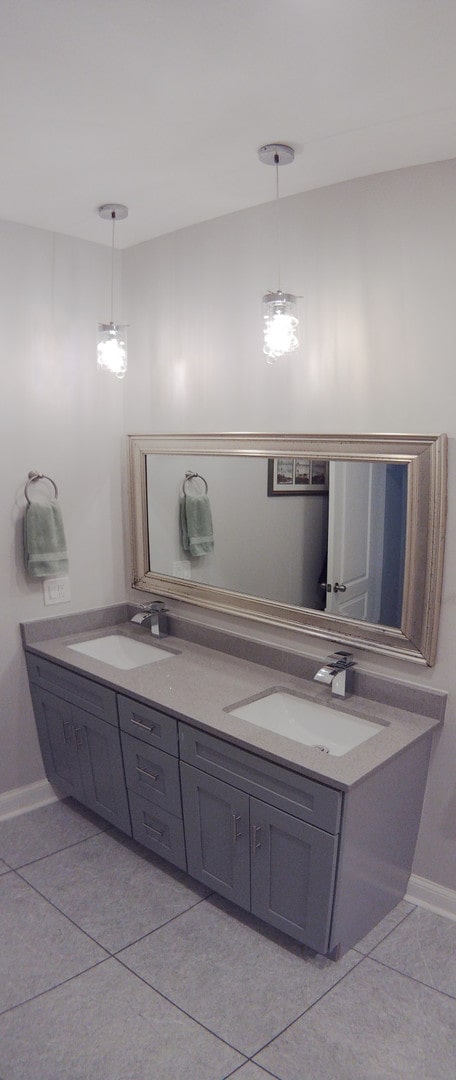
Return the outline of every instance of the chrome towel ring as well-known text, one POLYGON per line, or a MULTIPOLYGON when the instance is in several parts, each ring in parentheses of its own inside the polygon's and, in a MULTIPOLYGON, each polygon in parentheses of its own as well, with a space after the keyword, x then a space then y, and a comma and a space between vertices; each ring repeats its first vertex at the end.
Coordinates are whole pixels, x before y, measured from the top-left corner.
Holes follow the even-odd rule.
POLYGON ((185 479, 183 483, 183 494, 186 495, 186 484, 190 481, 194 479, 200 479, 205 486, 205 495, 208 491, 208 486, 207 482, 204 477, 200 474, 194 471, 188 470, 185 474, 185 479))
POLYGON ((25 499, 29 505, 31 501, 28 495, 28 490, 31 484, 32 484, 39 480, 44 480, 51 484, 54 491, 53 498, 58 499, 58 489, 54 480, 42 473, 33 470, 28 473, 28 478, 24 490, 25 499))

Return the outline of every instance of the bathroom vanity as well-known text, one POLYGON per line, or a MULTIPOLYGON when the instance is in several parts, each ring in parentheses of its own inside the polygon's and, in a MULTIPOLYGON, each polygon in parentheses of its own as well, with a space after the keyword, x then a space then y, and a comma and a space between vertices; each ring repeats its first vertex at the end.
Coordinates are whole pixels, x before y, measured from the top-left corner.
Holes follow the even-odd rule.
POLYGON ((356 694, 334 706, 327 688, 312 682, 316 662, 296 653, 202 626, 174 615, 170 620, 171 635, 154 643, 149 632, 129 622, 135 609, 127 604, 115 608, 23 624, 22 631, 32 698, 46 775, 62 796, 70 795, 151 850, 249 912, 320 953, 337 957, 361 939, 404 896, 411 870, 434 731, 443 723, 446 694, 357 672, 356 694), (312 714, 330 710, 361 724, 373 722, 373 735, 346 752, 330 753, 245 718, 244 707, 255 702, 254 716, 277 691, 282 704, 286 695, 312 703, 312 714), (136 666, 119 667, 96 656, 115 638, 129 642, 131 665, 135 641, 144 648, 136 666), (145 662, 144 646, 150 649, 151 660, 145 662))

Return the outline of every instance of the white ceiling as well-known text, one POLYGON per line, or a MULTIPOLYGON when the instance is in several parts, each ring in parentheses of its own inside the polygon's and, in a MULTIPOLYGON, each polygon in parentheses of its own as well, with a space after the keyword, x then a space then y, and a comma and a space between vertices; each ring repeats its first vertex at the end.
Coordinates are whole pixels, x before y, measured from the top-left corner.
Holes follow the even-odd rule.
POLYGON ((456 157, 456 0, 0 0, 0 217, 106 244, 111 242, 111 227, 97 216, 97 206, 104 202, 127 203, 130 217, 116 227, 116 246, 125 247, 182 227, 274 199, 275 171, 259 163, 256 150, 264 143, 282 141, 296 148, 295 163, 280 171, 280 196, 382 171, 456 157))

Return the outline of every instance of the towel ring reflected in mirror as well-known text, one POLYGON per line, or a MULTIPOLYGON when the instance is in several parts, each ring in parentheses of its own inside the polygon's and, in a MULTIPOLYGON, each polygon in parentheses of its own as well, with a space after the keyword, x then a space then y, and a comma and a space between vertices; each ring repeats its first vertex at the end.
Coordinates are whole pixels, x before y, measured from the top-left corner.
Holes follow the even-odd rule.
POLYGON ((24 490, 24 496, 29 506, 31 501, 28 495, 28 488, 34 483, 39 480, 43 480, 52 485, 54 493, 52 498, 57 499, 58 497, 58 489, 54 480, 51 477, 33 470, 28 473, 28 478, 24 490))
POLYGON ((200 474, 196 472, 188 470, 185 474, 185 479, 183 483, 182 489, 184 496, 186 493, 186 486, 188 482, 192 480, 197 479, 201 480, 205 487, 205 494, 209 493, 208 492, 208 486, 207 482, 204 477, 200 474))

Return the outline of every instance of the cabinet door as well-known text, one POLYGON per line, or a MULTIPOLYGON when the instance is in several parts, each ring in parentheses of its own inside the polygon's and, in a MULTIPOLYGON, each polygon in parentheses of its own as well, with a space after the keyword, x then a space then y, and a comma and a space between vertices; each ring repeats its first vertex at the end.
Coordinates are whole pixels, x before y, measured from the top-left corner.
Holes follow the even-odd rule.
POLYGON ((231 786, 185 763, 181 763, 181 776, 188 872, 193 876, 224 896, 249 910, 250 905, 249 856, 249 797, 231 786))
POLYGON ((131 835, 131 828, 119 733, 117 729, 80 709, 73 707, 73 721, 80 764, 84 796, 81 800, 90 808, 123 831, 131 835))
POLYGON ((47 778, 64 795, 70 795, 80 800, 83 794, 81 772, 72 719, 73 705, 32 684, 30 688, 43 761, 47 778))
POLYGON ((118 729, 68 702, 32 684, 31 692, 41 750, 47 777, 63 795, 70 795, 97 813, 106 820, 131 835, 131 825, 118 729))
POLYGON ((258 800, 251 798, 250 807, 251 833, 251 911, 262 919, 315 950, 324 953, 328 950, 330 924, 332 909, 338 838, 258 800))

